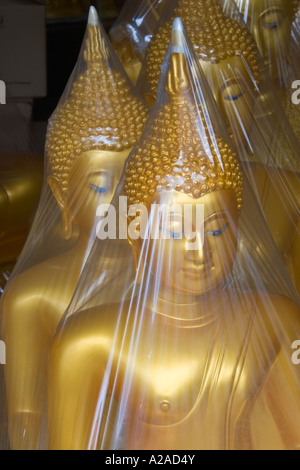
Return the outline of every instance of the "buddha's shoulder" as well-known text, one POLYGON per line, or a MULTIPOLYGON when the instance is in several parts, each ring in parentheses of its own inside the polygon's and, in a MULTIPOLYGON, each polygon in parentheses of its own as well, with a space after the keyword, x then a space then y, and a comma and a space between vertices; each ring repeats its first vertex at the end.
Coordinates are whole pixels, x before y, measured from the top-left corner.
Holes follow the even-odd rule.
POLYGON ((128 321, 128 317, 130 317, 131 313, 132 302, 131 299, 123 299, 107 302, 102 301, 99 298, 99 301, 94 302, 94 306, 89 306, 85 308, 76 308, 76 304, 73 308, 70 308, 67 317, 67 322, 71 323, 88 323, 94 327, 95 324, 99 324, 103 323, 107 324, 112 323, 113 325, 117 321, 120 323, 128 321))
POLYGON ((1 302, 9 302, 13 301, 16 304, 34 299, 39 302, 45 302, 49 296, 52 300, 59 295, 59 291, 69 292, 70 288, 73 289, 74 279, 74 272, 64 258, 64 256, 58 256, 37 264, 23 271, 13 273, 5 289, 1 302))
POLYGON ((265 292, 253 292, 248 294, 248 299, 253 303, 253 320, 254 334, 258 337, 265 341, 268 341, 281 342, 284 337, 288 337, 292 340, 296 339, 298 331, 300 334, 300 306, 296 299, 295 300, 290 297, 284 295, 265 292))

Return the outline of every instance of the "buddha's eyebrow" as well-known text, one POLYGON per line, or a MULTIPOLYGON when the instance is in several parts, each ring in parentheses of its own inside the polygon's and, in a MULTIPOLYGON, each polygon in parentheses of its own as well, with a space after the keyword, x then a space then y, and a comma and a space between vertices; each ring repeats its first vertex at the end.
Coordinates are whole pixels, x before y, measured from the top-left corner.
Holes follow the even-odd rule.
POLYGON ((96 171, 92 171, 88 173, 87 177, 92 176, 103 176, 108 175, 111 173, 106 170, 94 170, 96 171))
POLYGON ((224 219, 224 223, 226 218, 227 221, 228 219, 228 214, 225 212, 221 212, 219 213, 210 215, 209 217, 205 219, 205 223, 220 219, 224 219))
POLYGON ((277 13, 281 13, 285 14, 285 9, 281 6, 272 6, 266 9, 259 15, 259 19, 261 19, 264 15, 268 14, 277 13))
POLYGON ((229 78, 231 79, 227 79, 222 85, 220 89, 221 93, 222 92, 228 87, 232 85, 236 85, 241 86, 241 84, 237 78, 229 78))

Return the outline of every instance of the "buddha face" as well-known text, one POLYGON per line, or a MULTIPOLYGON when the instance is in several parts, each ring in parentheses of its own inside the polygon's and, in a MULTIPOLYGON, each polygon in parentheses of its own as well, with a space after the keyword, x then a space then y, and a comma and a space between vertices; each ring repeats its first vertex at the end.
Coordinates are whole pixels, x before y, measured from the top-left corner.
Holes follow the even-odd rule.
POLYGON ((249 28, 252 33, 265 62, 269 65, 273 65, 281 63, 288 57, 290 44, 291 31, 293 20, 293 4, 292 0, 235 0, 249 28))
POLYGON ((196 295, 206 293, 220 284, 231 271, 235 259, 237 247, 237 233, 238 213, 235 193, 231 190, 220 190, 209 193, 198 199, 183 193, 173 190, 162 192, 155 202, 172 206, 169 217, 156 218, 154 222, 158 225, 156 229, 159 236, 157 240, 150 240, 149 255, 148 263, 154 278, 159 278, 161 284, 177 292, 192 294, 196 295), (197 221, 196 214, 198 204, 204 207, 204 220, 197 221), (194 236, 193 240, 183 231, 186 226, 191 226, 194 236), (197 240, 197 249, 191 249, 191 242, 197 240), (186 204, 191 207, 191 211, 185 211, 186 204), (192 220, 184 220, 188 215, 192 220))
POLYGON ((62 211, 65 211, 67 217, 72 224, 77 224, 81 232, 88 236, 92 235, 95 225, 97 207, 101 204, 110 203, 115 190, 120 178, 124 164, 130 150, 129 149, 122 152, 108 151, 90 151, 82 154, 76 160, 69 175, 68 186, 64 199, 62 211))
POLYGON ((254 95, 255 84, 247 69, 242 57, 235 56, 228 59, 220 61, 219 63, 213 63, 201 60, 200 62, 205 74, 212 92, 222 114, 230 134, 232 134, 237 147, 246 141, 252 125, 252 116, 255 98, 254 95))

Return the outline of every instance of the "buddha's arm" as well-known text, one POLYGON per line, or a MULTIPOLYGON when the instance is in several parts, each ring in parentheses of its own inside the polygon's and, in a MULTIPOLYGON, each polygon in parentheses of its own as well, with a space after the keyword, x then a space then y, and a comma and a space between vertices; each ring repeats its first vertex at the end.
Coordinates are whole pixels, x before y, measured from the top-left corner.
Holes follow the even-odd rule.
POLYGON ((300 293, 300 260, 299 256, 300 252, 300 175, 290 171, 269 168, 261 164, 255 163, 245 163, 245 170, 251 184, 260 202, 269 227, 278 248, 288 269, 292 279, 300 293))
POLYGON ((37 157, 24 154, 9 154, 3 153, 0 159, 0 173, 2 177, 0 185, 0 264, 10 261, 15 261, 21 250, 26 239, 27 235, 42 186, 43 176, 43 160, 37 157), (2 164, 5 160, 5 165, 2 164))
POLYGON ((300 296, 300 220, 299 220, 297 229, 296 238, 292 247, 290 259, 290 263, 289 270, 290 273, 295 286, 298 293, 300 296))
POLYGON ((50 333, 44 322, 46 306, 38 294, 22 277, 16 278, 8 287, 3 296, 0 307, 1 329, 2 337, 6 345, 6 364, 5 369, 9 424, 10 444, 12 449, 35 449, 38 441, 41 417, 45 395, 47 349, 50 337, 50 333))
POLYGON ((287 187, 290 189, 291 197, 294 203, 295 217, 295 222, 294 231, 295 235, 291 249, 289 259, 287 265, 290 274, 296 288, 300 295, 300 173, 286 172, 287 183, 287 187))
POLYGON ((99 311, 89 310, 70 317, 62 328, 56 332, 50 348, 49 361, 48 390, 48 407, 49 445, 52 450, 66 450, 96 449, 99 445, 100 426, 105 420, 103 408, 108 392, 107 388, 109 384, 105 385, 105 375, 109 378, 110 374, 107 368, 107 359, 112 347, 113 337, 108 324, 99 311))
POLYGON ((289 362, 291 358, 285 358, 283 351, 279 356, 273 368, 257 404, 258 408, 260 403, 264 403, 263 413, 265 413, 265 427, 261 429, 262 414, 257 414, 257 423, 253 422, 253 431, 260 422, 260 429, 266 438, 266 434, 270 440, 270 447, 279 450, 283 449, 292 450, 300 449, 300 430, 299 426, 300 418, 300 400, 299 387, 296 386, 297 380, 289 362))
POLYGON ((298 173, 296 174, 292 174, 291 180, 291 184, 293 191, 294 199, 298 217, 298 223, 296 231, 295 238, 291 251, 290 259, 289 268, 290 273, 298 293, 300 294, 300 174, 298 173))
POLYGON ((299 338, 300 328, 300 310, 295 304, 287 299, 278 297, 276 302, 279 314, 279 323, 274 319, 274 332, 277 324, 283 331, 280 348, 276 359, 270 370, 267 379, 257 400, 254 411, 252 415, 252 434, 254 437, 255 447, 261 448, 290 449, 300 449, 300 370, 299 366, 293 364, 292 359, 293 350, 292 343, 299 338))

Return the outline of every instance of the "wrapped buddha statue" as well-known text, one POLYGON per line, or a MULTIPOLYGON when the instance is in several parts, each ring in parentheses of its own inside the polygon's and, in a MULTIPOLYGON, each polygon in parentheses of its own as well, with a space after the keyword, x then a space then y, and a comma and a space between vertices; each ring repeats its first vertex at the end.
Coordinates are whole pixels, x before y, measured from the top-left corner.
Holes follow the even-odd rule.
POLYGON ((35 212, 43 182, 43 160, 40 156, 20 151, 2 150, 0 152, 0 298, 12 270, 24 246, 35 212))
POLYGON ((148 47, 143 69, 139 77, 138 86, 151 106, 156 96, 161 64, 168 46, 168 42, 174 16, 181 17, 219 108, 227 125, 228 130, 262 208, 275 241, 297 288, 300 293, 300 277, 299 260, 292 255, 299 242, 300 232, 299 219, 300 197, 300 150, 299 145, 282 107, 273 90, 261 60, 257 45, 246 27, 234 18, 225 15, 221 2, 214 0, 180 0, 173 2, 166 1, 164 11, 167 20, 162 17, 160 27, 154 35, 148 47))
POLYGON ((292 95, 295 91, 293 87, 294 81, 298 80, 300 75, 299 61, 300 55, 300 44, 294 43, 292 34, 293 26, 300 3, 299 0, 235 0, 244 20, 252 34, 260 51, 262 57, 272 79, 279 97, 287 115, 290 123, 296 136, 300 141, 300 110, 298 105, 293 104, 292 95))
MULTIPOLYGON (((49 121, 46 142, 46 155, 47 171, 46 180, 37 214, 28 240, 20 259, 5 290, 0 306, 0 314, 2 338, 6 345, 7 361, 5 369, 8 407, 8 424, 11 449, 37 449, 42 439, 41 422, 45 395, 48 343, 72 297, 75 287, 96 235, 95 221, 98 204, 109 203, 117 185, 127 156, 138 140, 147 118, 147 106, 137 94, 111 47, 100 23, 95 9, 91 7, 85 39, 79 60, 60 103, 49 121)), ((110 260, 120 272, 125 259, 119 254, 118 260, 110 252, 110 260)), ((103 276, 109 277, 109 273, 103 269, 103 276)))
POLYGON ((124 4, 122 9, 117 19, 109 31, 109 36, 113 46, 117 53, 125 69, 133 83, 136 84, 141 68, 143 59, 149 43, 159 21, 161 11, 163 6, 164 0, 127 0, 124 4))
POLYGON ((0 298, 12 270, 22 250, 32 223, 39 199, 43 182, 44 170, 43 156, 39 150, 36 141, 33 137, 29 123, 30 105, 23 104, 21 108, 13 99, 7 89, 6 105, 0 107, 0 298))
MULTIPOLYGON (((163 64, 158 97, 139 143, 130 153, 116 196, 127 196, 129 210, 123 220, 128 229, 128 248, 131 252, 136 275, 123 286, 123 300, 104 304, 101 293, 88 284, 88 276, 80 276, 81 291, 85 290, 87 308, 74 310, 58 327, 51 343, 49 360, 48 396, 49 449, 173 450, 220 449, 298 448, 300 440, 298 421, 300 417, 299 372, 289 358, 290 341, 299 331, 300 321, 299 298, 292 294, 293 290, 280 291, 284 285, 291 286, 283 265, 222 121, 197 73, 199 65, 187 40, 179 18, 174 20, 172 41, 163 64), (239 255, 241 244, 248 257, 245 271, 239 255), (125 298, 130 286, 133 292, 130 299, 125 298)), ((111 282, 112 292, 120 288, 111 282)), ((115 239, 116 252, 120 241, 115 239)))

